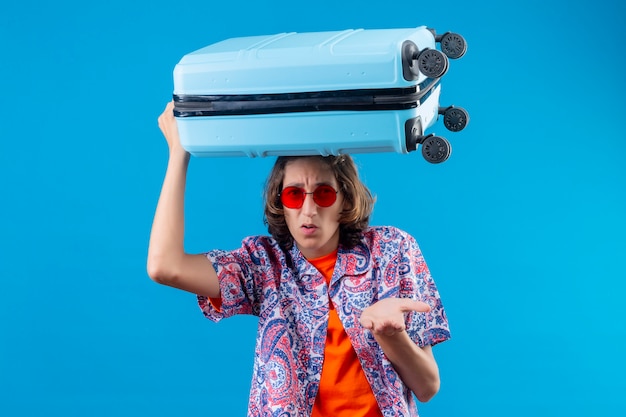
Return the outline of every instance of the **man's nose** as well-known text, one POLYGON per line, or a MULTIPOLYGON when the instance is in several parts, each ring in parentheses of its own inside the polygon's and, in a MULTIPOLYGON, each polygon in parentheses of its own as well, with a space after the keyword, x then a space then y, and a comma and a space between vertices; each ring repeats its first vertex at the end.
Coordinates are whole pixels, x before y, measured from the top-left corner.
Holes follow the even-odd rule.
POLYGON ((314 200, 313 198, 313 194, 312 192, 310 193, 305 193, 305 198, 303 203, 302 210, 303 214, 310 216, 316 214, 317 210, 317 205, 314 200))

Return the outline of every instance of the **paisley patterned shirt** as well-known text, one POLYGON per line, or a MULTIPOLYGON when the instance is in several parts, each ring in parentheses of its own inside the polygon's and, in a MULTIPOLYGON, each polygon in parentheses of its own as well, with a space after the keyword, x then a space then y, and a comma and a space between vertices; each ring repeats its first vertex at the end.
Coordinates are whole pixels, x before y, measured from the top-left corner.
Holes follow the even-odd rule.
POLYGON ((404 297, 422 301, 432 306, 429 313, 407 313, 406 318, 407 333, 418 346, 434 345, 450 338, 447 319, 437 290, 417 243, 412 236, 394 227, 370 227, 364 232, 362 242, 350 250, 339 246, 335 269, 329 287, 322 275, 305 259, 296 246, 286 253, 273 238, 264 236, 247 237, 240 248, 233 251, 214 250, 206 254, 219 276, 222 303, 218 311, 205 296, 198 296, 199 307, 207 318, 216 321, 238 314, 251 314, 259 317, 253 374, 248 410, 248 417, 305 417, 310 415, 316 396, 321 373, 329 312, 329 296, 337 307, 337 312, 354 348, 382 412, 385 417, 417 417, 415 400, 369 331, 360 326, 359 319, 363 310, 378 300, 389 297, 404 297))

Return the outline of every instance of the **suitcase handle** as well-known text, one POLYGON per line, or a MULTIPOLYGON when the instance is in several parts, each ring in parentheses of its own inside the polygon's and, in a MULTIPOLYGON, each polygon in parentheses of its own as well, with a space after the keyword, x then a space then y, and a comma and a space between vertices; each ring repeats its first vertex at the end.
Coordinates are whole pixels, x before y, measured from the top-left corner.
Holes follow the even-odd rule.
POLYGON ((401 51, 402 61, 403 76, 406 81, 413 81, 419 78, 420 72, 417 63, 417 58, 419 55, 419 49, 415 43, 411 41, 407 40, 402 45, 401 51))

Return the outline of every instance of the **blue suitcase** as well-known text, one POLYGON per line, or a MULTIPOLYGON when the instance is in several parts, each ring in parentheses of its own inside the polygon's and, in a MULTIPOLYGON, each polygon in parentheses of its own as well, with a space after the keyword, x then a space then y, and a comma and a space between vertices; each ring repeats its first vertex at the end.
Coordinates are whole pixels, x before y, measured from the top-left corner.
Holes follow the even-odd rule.
POLYGON ((466 43, 462 36, 454 33, 436 34, 434 30, 422 26, 408 29, 362 29, 327 32, 293 33, 227 39, 183 56, 174 69, 174 113, 177 119, 182 146, 193 155, 203 157, 300 155, 386 152, 409 153, 421 146, 423 158, 432 163, 444 162, 450 155, 451 147, 446 138, 424 133, 443 115, 444 125, 451 131, 463 130, 469 118, 465 110, 455 106, 439 107, 441 79, 448 69, 450 58, 460 58, 466 52, 466 43))

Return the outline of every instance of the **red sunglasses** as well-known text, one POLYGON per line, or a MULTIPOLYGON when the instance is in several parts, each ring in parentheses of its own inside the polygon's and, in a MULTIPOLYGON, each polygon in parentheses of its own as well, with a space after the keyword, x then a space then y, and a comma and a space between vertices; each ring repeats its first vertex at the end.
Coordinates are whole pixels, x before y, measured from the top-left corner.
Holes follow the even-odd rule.
POLYGON ((282 203, 285 207, 293 209, 298 209, 302 207, 305 201, 306 195, 312 195, 314 202, 321 207, 329 207, 333 205, 336 200, 338 191, 329 185, 320 185, 312 192, 306 192, 303 188, 292 186, 284 188, 279 194, 282 203))

